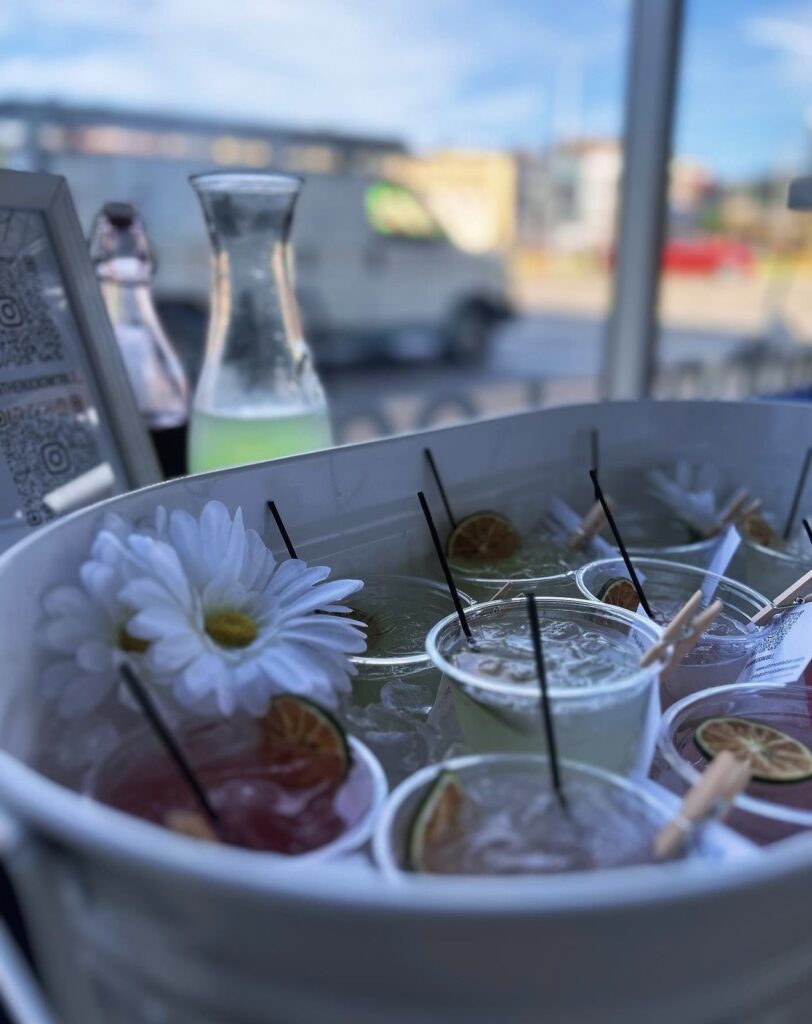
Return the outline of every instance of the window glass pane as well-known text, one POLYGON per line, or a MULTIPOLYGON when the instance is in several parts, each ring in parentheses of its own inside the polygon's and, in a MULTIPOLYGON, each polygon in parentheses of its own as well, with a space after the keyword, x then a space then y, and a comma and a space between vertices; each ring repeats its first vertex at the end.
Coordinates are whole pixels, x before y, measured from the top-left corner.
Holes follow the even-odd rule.
POLYGON ((812 248, 812 214, 792 213, 786 207, 788 182, 796 175, 810 173, 810 111, 812 107, 812 5, 770 0, 688 0, 677 113, 675 151, 671 167, 668 236, 662 256, 661 333, 657 389, 663 395, 738 397, 753 394, 770 394, 807 386, 812 378, 812 282, 809 271, 812 248))
POLYGON ((133 201, 142 211, 159 261, 156 288, 169 332, 193 370, 201 360, 208 295, 208 243, 188 175, 209 169, 277 169, 307 178, 295 223, 297 287, 307 333, 328 388, 339 439, 346 440, 512 411, 536 404, 590 399, 596 395, 613 260, 629 0, 503 0, 418 0, 247 2, 237 6, 198 0, 156 0, 126 4, 29 1, 9 6, 0 23, 0 162, 11 166, 48 169, 68 176, 85 227, 105 200, 133 201))

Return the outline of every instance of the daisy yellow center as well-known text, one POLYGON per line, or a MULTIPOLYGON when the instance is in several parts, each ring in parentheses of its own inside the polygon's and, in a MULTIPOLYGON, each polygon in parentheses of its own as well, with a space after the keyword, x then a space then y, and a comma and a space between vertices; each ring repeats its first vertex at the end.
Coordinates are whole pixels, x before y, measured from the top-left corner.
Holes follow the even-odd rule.
POLYGON ((246 647, 256 638, 258 631, 255 622, 247 615, 242 612, 230 610, 225 610, 212 613, 205 618, 205 631, 216 643, 223 647, 238 648, 246 647))
POLYGON ((131 653, 142 654, 146 652, 149 646, 149 642, 145 640, 132 636, 127 630, 126 625, 122 625, 119 631, 118 644, 119 648, 126 653, 131 653))

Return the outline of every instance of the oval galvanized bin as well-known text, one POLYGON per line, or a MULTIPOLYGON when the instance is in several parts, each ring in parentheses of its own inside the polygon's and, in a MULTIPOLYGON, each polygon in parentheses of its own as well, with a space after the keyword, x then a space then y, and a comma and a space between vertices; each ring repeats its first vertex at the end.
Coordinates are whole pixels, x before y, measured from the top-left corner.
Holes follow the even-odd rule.
POLYGON ((425 570, 428 549, 415 492, 433 493, 422 453, 428 442, 441 466, 458 515, 490 504, 527 523, 547 494, 557 493, 581 508, 590 502, 589 430, 600 428, 603 486, 616 492, 640 477, 640 467, 685 459, 717 462, 730 482, 745 481, 766 500, 785 501, 812 433, 812 410, 797 406, 635 403, 551 410, 212 474, 151 488, 79 513, 45 529, 0 558, 0 649, 4 652, 0 706, 0 800, 4 813, 0 844, 22 900, 50 1002, 64 1024, 531 1024, 653 1024, 792 1024, 808 1021, 812 1004, 812 837, 800 836, 747 858, 552 879, 482 880, 413 879, 401 886, 386 884, 362 859, 318 864, 274 863, 241 850, 200 845, 109 810, 50 781, 25 763, 38 738, 36 634, 43 591, 74 574, 107 510, 133 520, 163 505, 198 511, 210 497, 243 509, 247 523, 282 551, 264 503, 276 500, 303 556, 331 565, 340 573, 425 570))

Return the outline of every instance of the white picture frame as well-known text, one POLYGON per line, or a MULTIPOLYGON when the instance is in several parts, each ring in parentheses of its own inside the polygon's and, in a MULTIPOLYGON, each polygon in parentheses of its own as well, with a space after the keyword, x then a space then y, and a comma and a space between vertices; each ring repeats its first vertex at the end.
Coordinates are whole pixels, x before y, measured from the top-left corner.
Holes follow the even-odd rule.
POLYGON ((161 476, 153 446, 139 414, 66 180, 59 175, 0 170, 0 551, 47 520, 99 500, 159 481, 161 476))

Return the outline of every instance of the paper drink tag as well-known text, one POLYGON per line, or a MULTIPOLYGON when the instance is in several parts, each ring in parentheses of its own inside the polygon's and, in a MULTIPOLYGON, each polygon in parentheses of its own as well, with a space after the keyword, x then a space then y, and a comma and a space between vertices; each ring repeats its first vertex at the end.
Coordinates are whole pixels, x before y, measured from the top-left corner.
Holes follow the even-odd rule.
MULTIPOLYGON (((741 537, 735 525, 731 523, 723 532, 716 547, 707 571, 718 576, 724 575, 739 547, 741 542, 741 537)), ((704 605, 710 604, 713 599, 719 580, 713 576, 709 576, 704 579, 701 589, 704 605)))
POLYGON ((812 658, 812 604, 804 604, 781 615, 774 633, 767 637, 751 656, 737 682, 793 683, 801 679, 812 658))
MULTIPOLYGON (((555 540, 563 544, 580 525, 581 517, 565 502, 557 496, 553 496, 548 501, 546 518, 555 540)), ((602 538, 594 535, 585 547, 595 558, 613 557, 616 553, 615 549, 602 538)))

